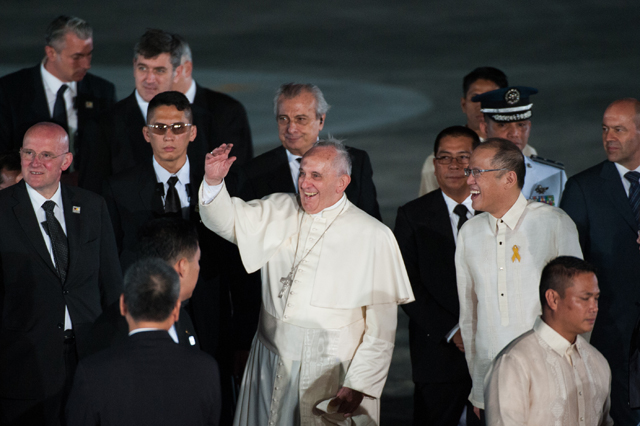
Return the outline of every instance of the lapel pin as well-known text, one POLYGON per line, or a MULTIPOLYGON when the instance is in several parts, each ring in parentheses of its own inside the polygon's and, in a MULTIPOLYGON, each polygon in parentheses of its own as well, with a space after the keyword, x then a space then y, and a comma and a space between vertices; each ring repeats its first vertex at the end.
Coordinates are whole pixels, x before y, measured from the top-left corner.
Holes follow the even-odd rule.
POLYGON ((189 336, 189 342, 191 346, 194 346, 196 343, 195 337, 193 336, 189 336))
POLYGON ((81 210, 81 207, 77 206, 73 206, 72 211, 72 212, 76 214, 80 214, 81 210))
POLYGON ((85 103, 85 107, 88 109, 92 109, 93 107, 93 102, 91 101, 86 101, 85 103))

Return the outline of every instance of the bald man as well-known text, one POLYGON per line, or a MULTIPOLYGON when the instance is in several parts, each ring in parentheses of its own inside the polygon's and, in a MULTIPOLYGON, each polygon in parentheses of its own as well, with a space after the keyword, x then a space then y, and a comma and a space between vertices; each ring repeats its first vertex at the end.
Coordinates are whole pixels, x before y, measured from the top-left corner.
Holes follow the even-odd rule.
POLYGON ((122 281, 114 236, 105 202, 101 197, 79 188, 60 184, 60 176, 73 162, 67 134, 61 126, 51 123, 38 123, 26 132, 20 152, 23 181, 0 192, 0 424, 60 425, 63 405, 70 388, 78 358, 83 356, 91 324, 107 305, 117 300, 121 291, 122 281))

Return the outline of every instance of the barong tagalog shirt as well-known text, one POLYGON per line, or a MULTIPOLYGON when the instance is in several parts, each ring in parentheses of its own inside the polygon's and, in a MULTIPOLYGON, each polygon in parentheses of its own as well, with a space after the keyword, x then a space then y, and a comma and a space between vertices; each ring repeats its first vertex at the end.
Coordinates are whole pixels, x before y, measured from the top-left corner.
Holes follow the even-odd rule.
POLYGON ((475 216, 464 224, 458 235, 455 260, 460 309, 459 323, 465 348, 465 354, 473 384, 470 400, 475 407, 484 408, 483 386, 485 375, 494 357, 512 340, 532 328, 536 317, 542 312, 539 297, 539 284, 542 270, 549 261, 560 255, 582 257, 576 226, 567 214, 558 208, 526 199, 521 193, 513 206, 500 220, 486 212, 475 216))
POLYGON ((485 387, 485 412, 488 425, 545 425, 556 426, 577 425, 584 426, 612 425, 613 422, 609 415, 610 401, 611 373, 606 359, 579 334, 573 345, 538 317, 532 329, 509 344, 496 358, 487 376, 485 387))
POLYGON ((294 194, 273 194, 263 199, 247 202, 230 197, 225 187, 211 187, 204 182, 200 190, 200 214, 206 226, 224 238, 238 245, 243 263, 248 273, 261 269, 263 303, 259 327, 248 361, 236 410, 235 425, 309 425, 342 424, 346 419, 339 413, 320 415, 322 409, 327 412, 326 400, 334 397, 342 385, 367 394, 352 418, 355 424, 377 424, 379 420, 379 398, 386 379, 394 345, 398 303, 410 303, 414 298, 399 249, 394 236, 388 228, 350 203, 345 196, 334 205, 315 215, 305 214, 294 194), (289 274, 294 263, 299 266, 291 284, 279 298, 284 279, 289 274))

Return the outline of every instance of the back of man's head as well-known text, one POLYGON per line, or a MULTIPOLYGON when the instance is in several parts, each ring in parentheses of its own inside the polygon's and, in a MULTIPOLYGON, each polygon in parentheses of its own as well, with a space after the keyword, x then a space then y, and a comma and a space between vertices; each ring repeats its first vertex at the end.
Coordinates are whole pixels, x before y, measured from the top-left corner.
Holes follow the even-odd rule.
POLYGON ((584 260, 571 256, 559 256, 548 263, 542 271, 539 289, 539 294, 541 305, 543 310, 549 308, 545 293, 549 290, 553 290, 557 292, 561 298, 564 298, 566 289, 573 285, 573 279, 577 274, 588 273, 596 274, 596 268, 584 260))
POLYGON ((315 105, 316 119, 327 113, 331 106, 326 101, 320 88, 313 84, 288 83, 280 86, 274 98, 274 113, 277 117, 279 103, 281 99, 292 99, 298 96, 302 93, 311 93, 315 99, 315 105))
MULTIPOLYGON (((193 123, 192 108, 187 98, 183 93, 176 91, 168 91, 160 93, 153 97, 149 103, 147 111, 147 123, 151 125, 154 117, 154 113, 157 108, 161 106, 174 106, 178 111, 182 111, 185 113, 185 117, 189 123, 193 123)), ((174 124, 172 123, 163 123, 166 124, 174 124)))
POLYGON ((161 54, 166 53, 170 54, 170 61, 174 71, 180 66, 183 53, 181 47, 181 42, 170 33, 157 29, 148 29, 141 37, 134 47, 134 61, 140 56, 148 59, 157 57, 161 54))
POLYGON ((519 189, 523 188, 526 171, 523 154, 517 146, 508 140, 499 138, 489 138, 475 149, 495 149, 495 154, 492 162, 492 166, 497 169, 506 169, 515 172, 517 177, 517 185, 519 189))
POLYGON ((197 230, 192 223, 181 218, 175 217, 161 217, 148 222, 139 229, 138 234, 138 242, 137 253, 139 259, 153 257, 161 259, 170 265, 174 265, 179 259, 184 258, 191 259, 195 254, 199 246, 197 230))
POLYGON ((176 271, 164 261, 158 258, 146 258, 134 263, 125 273, 123 300, 129 314, 135 322, 162 322, 168 319, 176 306, 179 297, 180 289, 179 277, 176 271))
POLYGON ((16 179, 21 174, 21 162, 19 153, 12 151, 4 154, 0 154, 0 189, 3 189, 17 183, 16 179))
POLYGON ((499 69, 492 67, 478 67, 465 76, 463 80, 463 98, 467 93, 471 85, 478 80, 487 80, 496 84, 500 88, 508 87, 508 82, 506 74, 499 69))
POLYGON ((77 17, 64 15, 60 15, 51 22, 46 31, 45 36, 45 42, 47 46, 51 46, 58 52, 63 49, 65 41, 65 35, 70 32, 74 34, 81 40, 86 40, 93 37, 93 28, 85 21, 77 17))

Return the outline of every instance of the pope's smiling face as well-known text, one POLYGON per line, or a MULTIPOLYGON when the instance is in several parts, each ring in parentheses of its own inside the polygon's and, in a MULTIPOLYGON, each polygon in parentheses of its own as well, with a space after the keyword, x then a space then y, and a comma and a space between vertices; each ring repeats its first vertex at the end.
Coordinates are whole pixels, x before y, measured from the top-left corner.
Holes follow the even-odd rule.
POLYGON ((312 214, 318 213, 326 208, 331 206, 339 201, 350 181, 349 175, 340 173, 336 166, 335 161, 337 153, 333 147, 317 147, 304 156, 301 163, 298 184, 300 196, 300 200, 303 208, 307 213, 312 214))

